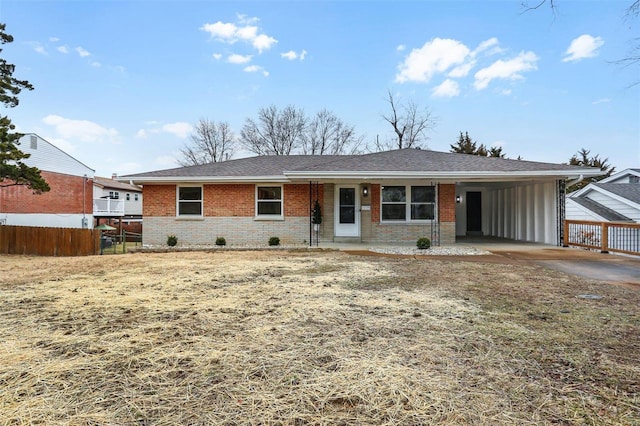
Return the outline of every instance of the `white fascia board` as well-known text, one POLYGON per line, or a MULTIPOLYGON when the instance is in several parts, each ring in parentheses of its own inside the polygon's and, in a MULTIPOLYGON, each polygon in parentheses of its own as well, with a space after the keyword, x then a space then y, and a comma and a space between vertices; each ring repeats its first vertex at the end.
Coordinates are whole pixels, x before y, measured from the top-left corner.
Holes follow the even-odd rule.
POLYGON ((516 179, 548 178, 565 179, 569 179, 580 175, 591 176, 598 176, 599 172, 582 171, 578 172, 571 170, 560 170, 556 171, 540 171, 536 172, 526 171, 520 171, 502 172, 490 171, 450 172, 452 171, 438 172, 427 171, 423 172, 417 171, 412 172, 402 171, 348 171, 338 172, 330 171, 314 172, 298 171, 284 172, 284 175, 291 178, 312 180, 317 179, 405 179, 448 179, 458 181, 482 180, 501 181, 506 181, 516 179))
POLYGON ((291 181, 282 175, 276 176, 200 176, 178 177, 174 176, 170 177, 120 177, 116 180, 123 182, 133 182, 138 185, 151 184, 172 184, 195 183, 201 184, 212 183, 261 183, 265 182, 280 183, 287 183, 291 181))
POLYGON ((606 178, 599 181, 598 183, 609 183, 609 182, 617 180, 625 176, 627 176, 631 175, 640 177, 640 172, 638 172, 632 169, 626 169, 622 171, 614 174, 606 178))

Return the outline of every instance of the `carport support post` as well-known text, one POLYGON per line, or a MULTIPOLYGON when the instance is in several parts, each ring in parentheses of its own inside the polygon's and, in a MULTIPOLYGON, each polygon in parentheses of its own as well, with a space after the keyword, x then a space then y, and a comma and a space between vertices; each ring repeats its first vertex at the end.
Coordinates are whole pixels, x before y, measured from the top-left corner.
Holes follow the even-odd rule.
POLYGON ((601 231, 602 229, 601 236, 601 253, 609 253, 608 248, 608 227, 606 222, 602 222, 601 225, 601 231))

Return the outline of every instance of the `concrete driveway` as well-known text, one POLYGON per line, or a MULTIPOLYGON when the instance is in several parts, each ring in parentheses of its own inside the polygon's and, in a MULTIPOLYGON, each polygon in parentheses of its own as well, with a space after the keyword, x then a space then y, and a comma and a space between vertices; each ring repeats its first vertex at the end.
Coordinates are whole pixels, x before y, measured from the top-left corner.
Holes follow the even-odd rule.
POLYGON ((614 254, 608 254, 576 248, 565 248, 535 244, 519 243, 470 243, 469 245, 487 250, 496 255, 515 262, 520 261, 529 262, 562 271, 567 273, 598 280, 627 284, 640 290, 640 256, 633 256, 614 254))

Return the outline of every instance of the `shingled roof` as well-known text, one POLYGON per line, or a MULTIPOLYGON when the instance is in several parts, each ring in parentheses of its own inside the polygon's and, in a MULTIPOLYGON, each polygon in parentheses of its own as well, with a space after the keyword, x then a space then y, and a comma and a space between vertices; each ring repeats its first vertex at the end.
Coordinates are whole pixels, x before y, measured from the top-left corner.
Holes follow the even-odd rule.
POLYGON ((584 197, 571 197, 570 199, 578 204, 582 206, 608 221, 629 221, 633 222, 633 220, 603 205, 591 199, 584 197))
POLYGON ((426 150, 404 149, 359 155, 319 156, 302 155, 282 156, 258 156, 196 166, 183 167, 124 176, 120 179, 132 180, 137 183, 160 181, 238 181, 263 180, 286 181, 297 179, 343 178, 368 176, 382 178, 426 177, 469 178, 550 177, 569 178, 581 176, 596 176, 603 173, 598 169, 572 166, 567 165, 477 156, 473 155, 441 152, 426 150))
POLYGON ((631 201, 637 204, 640 204, 640 184, 624 183, 594 183, 593 186, 600 188, 606 191, 631 201))

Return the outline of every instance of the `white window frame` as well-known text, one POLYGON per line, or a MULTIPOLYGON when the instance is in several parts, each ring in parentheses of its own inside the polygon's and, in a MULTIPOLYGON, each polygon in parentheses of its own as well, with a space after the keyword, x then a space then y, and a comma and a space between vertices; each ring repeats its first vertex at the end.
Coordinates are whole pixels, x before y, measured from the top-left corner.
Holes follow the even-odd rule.
POLYGON ((139 194, 135 193, 134 194, 134 201, 137 201, 135 202, 139 201, 139 194))
POLYGON ((126 201, 130 201, 130 193, 126 193, 126 201))
POLYGON ((410 183, 406 184, 402 183, 391 183, 384 185, 380 185, 380 219, 381 223, 393 224, 420 223, 428 223, 432 221, 436 221, 438 217, 438 201, 437 184, 426 184, 415 182, 417 183, 410 183), (411 187, 434 187, 434 203, 412 203, 411 198, 411 187), (383 188, 387 186, 390 187, 400 186, 405 188, 405 202, 383 202, 383 188), (414 204, 433 204, 434 212, 433 219, 411 219, 411 206, 414 204), (397 219, 383 219, 383 205, 385 205, 401 204, 405 205, 405 220, 397 219))
POLYGON ((109 198, 112 199, 119 199, 119 191, 109 191, 109 198))
POLYGON ((176 217, 183 218, 202 218, 204 213, 204 191, 202 185, 176 185, 176 217), (180 188, 200 188, 200 200, 183 200, 186 202, 200 202, 201 206, 200 207, 200 215, 192 214, 180 214, 180 188))
POLYGON ((264 184, 255 184, 255 220, 284 220, 284 184, 270 184, 266 183, 264 184), (276 187, 280 188, 280 214, 259 214, 259 210, 258 207, 260 202, 273 202, 279 200, 274 200, 268 199, 260 200, 258 197, 259 189, 264 187, 276 187))

